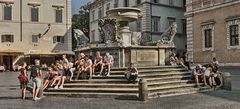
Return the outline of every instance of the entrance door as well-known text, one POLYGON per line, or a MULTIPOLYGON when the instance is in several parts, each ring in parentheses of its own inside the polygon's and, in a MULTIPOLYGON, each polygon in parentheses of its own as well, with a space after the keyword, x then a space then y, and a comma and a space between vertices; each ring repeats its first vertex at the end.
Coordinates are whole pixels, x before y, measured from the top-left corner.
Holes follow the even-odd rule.
POLYGON ((12 70, 13 66, 12 64, 13 62, 13 56, 3 56, 3 64, 6 66, 6 70, 12 70))

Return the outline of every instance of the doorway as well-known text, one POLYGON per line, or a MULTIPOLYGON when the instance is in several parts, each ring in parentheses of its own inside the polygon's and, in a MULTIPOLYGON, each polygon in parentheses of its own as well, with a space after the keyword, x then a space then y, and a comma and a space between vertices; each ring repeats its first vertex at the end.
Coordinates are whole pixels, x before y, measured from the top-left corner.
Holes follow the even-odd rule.
POLYGON ((13 65, 13 56, 3 56, 3 64, 5 65, 6 69, 7 70, 11 71, 13 67, 12 63, 13 65))

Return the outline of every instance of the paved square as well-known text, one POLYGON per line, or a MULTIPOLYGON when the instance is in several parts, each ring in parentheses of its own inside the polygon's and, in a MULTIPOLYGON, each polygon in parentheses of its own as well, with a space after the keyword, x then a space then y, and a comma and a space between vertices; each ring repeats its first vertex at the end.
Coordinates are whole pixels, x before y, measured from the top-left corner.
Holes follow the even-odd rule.
POLYGON ((0 109, 33 109, 31 108, 38 109, 239 109, 240 105, 240 73, 238 73, 239 67, 230 67, 222 69, 222 70, 231 72, 233 76, 232 75, 233 83, 232 81, 233 87, 233 91, 218 90, 211 92, 196 94, 187 95, 164 98, 153 99, 147 102, 142 102, 135 100, 118 99, 110 98, 75 98, 53 97, 46 97, 39 101, 31 101, 31 95, 27 92, 27 98, 26 102, 20 99, 21 95, 19 87, 17 78, 18 72, 12 72, 0 73, 0 109))

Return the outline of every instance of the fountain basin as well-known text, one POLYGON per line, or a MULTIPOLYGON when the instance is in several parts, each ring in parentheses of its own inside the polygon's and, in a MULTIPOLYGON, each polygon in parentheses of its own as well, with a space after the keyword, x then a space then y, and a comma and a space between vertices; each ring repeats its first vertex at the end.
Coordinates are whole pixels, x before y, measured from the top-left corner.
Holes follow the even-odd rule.
POLYGON ((109 18, 114 18, 119 22, 124 21, 133 22, 137 20, 139 18, 141 10, 137 8, 126 7, 122 8, 122 7, 120 8, 115 8, 108 11, 106 13, 109 18))

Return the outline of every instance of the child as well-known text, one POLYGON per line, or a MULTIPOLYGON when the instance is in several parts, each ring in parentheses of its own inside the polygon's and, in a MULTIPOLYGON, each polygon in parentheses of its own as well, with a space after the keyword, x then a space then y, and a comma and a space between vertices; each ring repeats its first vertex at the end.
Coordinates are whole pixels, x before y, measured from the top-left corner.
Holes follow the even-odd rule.
POLYGON ((21 68, 20 71, 20 76, 19 74, 18 78, 20 82, 20 87, 22 91, 22 99, 25 100, 25 95, 28 82, 28 78, 27 73, 25 68, 21 68))

